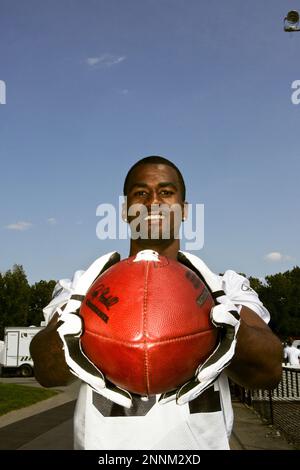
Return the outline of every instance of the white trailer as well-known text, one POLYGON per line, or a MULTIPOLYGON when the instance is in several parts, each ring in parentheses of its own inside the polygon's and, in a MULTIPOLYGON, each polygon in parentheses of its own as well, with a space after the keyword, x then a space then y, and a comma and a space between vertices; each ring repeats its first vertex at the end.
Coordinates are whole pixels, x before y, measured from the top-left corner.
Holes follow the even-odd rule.
POLYGON ((33 326, 29 327, 6 327, 4 333, 4 343, 0 357, 0 363, 1 375, 11 374, 15 374, 19 376, 28 377, 33 375, 33 362, 30 353, 29 347, 32 339, 43 327, 38 327, 33 326))

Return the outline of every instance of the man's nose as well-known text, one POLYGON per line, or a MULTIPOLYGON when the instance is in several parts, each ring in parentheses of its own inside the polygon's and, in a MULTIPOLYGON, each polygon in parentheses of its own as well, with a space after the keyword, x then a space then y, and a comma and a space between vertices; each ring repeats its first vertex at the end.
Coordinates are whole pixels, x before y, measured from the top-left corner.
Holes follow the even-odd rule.
POLYGON ((155 205, 159 206, 159 205, 161 202, 160 198, 157 192, 153 192, 152 194, 151 192, 151 196, 148 201, 149 206, 151 206, 155 205))

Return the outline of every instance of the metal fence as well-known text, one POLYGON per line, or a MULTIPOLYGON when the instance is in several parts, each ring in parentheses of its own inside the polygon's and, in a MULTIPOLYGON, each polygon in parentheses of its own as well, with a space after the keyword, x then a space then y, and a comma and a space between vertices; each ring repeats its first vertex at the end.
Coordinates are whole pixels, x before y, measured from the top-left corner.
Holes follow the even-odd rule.
POLYGON ((241 387, 233 386, 233 392, 237 398, 248 405, 253 407, 260 415, 265 422, 273 425, 284 434, 289 441, 300 447, 300 368, 295 368, 284 366, 283 368, 282 379, 277 387, 273 390, 248 390, 241 387))

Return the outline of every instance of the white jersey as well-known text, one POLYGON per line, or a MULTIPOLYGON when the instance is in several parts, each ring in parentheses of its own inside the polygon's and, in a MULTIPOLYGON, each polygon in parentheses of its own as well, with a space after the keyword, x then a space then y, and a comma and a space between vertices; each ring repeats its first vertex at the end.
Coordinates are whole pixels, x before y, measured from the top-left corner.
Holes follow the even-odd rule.
MULTIPOLYGON (((96 393, 89 385, 82 383, 76 406, 74 420, 74 449, 100 450, 102 449, 111 450, 216 450, 229 449, 229 438, 232 430, 233 416, 230 393, 227 377, 223 372, 215 383, 196 399, 184 405, 177 405, 174 400, 164 404, 158 402, 159 395, 150 396, 146 402, 144 398, 133 396, 133 406, 128 409, 114 403, 96 393)), ((235 305, 245 305, 257 313, 264 321, 268 322, 270 317, 268 312, 262 304, 254 290, 250 288, 248 279, 229 269, 221 277, 224 291, 235 305)), ((77 281, 84 271, 76 271, 72 281, 66 279, 59 281, 54 290, 54 299, 44 310, 45 321, 49 322, 56 309, 68 300, 74 290, 77 281)))
POLYGON ((290 365, 299 366, 300 366, 299 357, 300 359, 300 350, 298 349, 294 346, 288 346, 284 348, 284 357, 290 365))

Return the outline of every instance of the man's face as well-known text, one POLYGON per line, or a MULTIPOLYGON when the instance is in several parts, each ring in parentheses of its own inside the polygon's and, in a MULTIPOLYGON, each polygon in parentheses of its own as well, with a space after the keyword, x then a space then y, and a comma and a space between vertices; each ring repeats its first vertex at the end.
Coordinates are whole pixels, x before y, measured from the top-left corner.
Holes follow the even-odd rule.
POLYGON ((142 164, 133 170, 128 182, 127 203, 127 221, 130 223, 132 239, 149 239, 153 240, 172 239, 178 237, 179 228, 184 212, 184 202, 182 198, 182 188, 176 170, 167 165, 161 164, 142 164))

